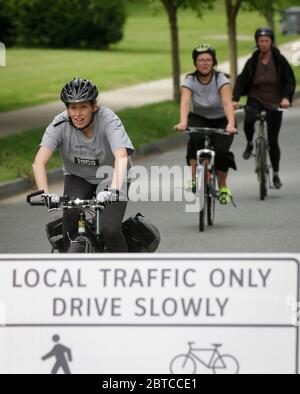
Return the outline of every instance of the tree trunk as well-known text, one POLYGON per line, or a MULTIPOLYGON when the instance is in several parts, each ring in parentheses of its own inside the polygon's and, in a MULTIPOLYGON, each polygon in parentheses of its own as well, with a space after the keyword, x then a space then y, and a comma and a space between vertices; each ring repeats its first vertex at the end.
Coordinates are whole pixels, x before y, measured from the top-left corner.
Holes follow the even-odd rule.
POLYGON ((264 12, 264 16, 267 22, 268 26, 274 30, 275 30, 275 21, 274 10, 271 8, 269 9, 264 12))
POLYGON ((237 38, 237 17, 243 0, 225 0, 227 13, 227 26, 229 42, 230 67, 230 71, 232 84, 233 86, 235 82, 238 74, 238 61, 237 38))
POLYGON ((179 44, 178 24, 177 19, 177 7, 174 5, 172 0, 161 0, 168 14, 171 31, 172 53, 172 59, 173 81, 173 97, 175 101, 180 102, 180 67, 179 44))

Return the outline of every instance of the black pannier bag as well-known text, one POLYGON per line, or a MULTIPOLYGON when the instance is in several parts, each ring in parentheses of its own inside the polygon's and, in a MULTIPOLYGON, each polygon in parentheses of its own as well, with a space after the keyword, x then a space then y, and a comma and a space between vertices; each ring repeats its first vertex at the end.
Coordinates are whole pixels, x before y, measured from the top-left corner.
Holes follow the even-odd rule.
POLYGON ((60 254, 64 252, 63 231, 63 219, 61 216, 61 218, 55 220, 55 221, 51 222, 46 225, 46 233, 49 241, 52 247, 53 251, 57 250, 60 254))
MULTIPOLYGON (((158 249, 161 239, 159 230, 153 224, 150 220, 146 218, 140 213, 138 213, 125 221, 122 225, 122 231, 127 241, 129 253, 153 253, 158 249)), ((62 217, 46 225, 46 231, 48 239, 52 247, 53 251, 57 251, 60 253, 64 253, 63 230, 63 219, 62 217)))
POLYGON ((148 219, 144 217, 140 212, 126 220, 122 225, 122 230, 125 237, 128 245, 129 253, 154 253, 158 249, 161 239, 160 233, 156 226, 148 219))

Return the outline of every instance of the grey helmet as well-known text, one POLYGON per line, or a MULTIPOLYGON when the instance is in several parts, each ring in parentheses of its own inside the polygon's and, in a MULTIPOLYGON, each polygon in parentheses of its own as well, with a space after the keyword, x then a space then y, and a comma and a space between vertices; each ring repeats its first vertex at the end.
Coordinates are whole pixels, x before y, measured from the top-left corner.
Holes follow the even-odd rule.
POLYGON ((66 84, 63 88, 61 92, 61 99, 65 104, 78 103, 89 101, 95 101, 97 98, 99 93, 96 85, 89 80, 83 79, 76 77, 71 81, 66 84))
POLYGON ((271 38, 273 43, 275 42, 275 34, 273 29, 268 27, 264 27, 262 28, 258 28, 255 33, 255 41, 257 42, 259 37, 269 37, 271 38))
POLYGON ((196 65, 197 59, 200 54, 204 54, 207 53, 211 55, 213 59, 214 65, 215 66, 218 64, 216 50, 208 44, 202 44, 195 48, 192 53, 192 57, 194 62, 195 67, 196 65))

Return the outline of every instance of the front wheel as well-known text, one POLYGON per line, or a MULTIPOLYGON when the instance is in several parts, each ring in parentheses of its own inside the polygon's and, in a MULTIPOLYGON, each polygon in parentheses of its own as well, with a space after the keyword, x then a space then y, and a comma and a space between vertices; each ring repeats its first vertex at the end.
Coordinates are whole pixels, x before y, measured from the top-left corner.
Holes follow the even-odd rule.
POLYGON ((94 252, 91 240, 87 237, 82 236, 77 238, 73 241, 71 241, 71 243, 67 253, 71 253, 75 254, 80 253, 92 253, 94 252))
POLYGON ((207 166, 205 166, 204 171, 204 190, 200 192, 202 192, 204 196, 203 202, 203 206, 201 212, 200 210, 199 219, 199 230, 200 232, 204 232, 205 231, 206 219, 206 214, 208 206, 209 191, 208 188, 207 184, 208 172, 207 166))
POLYGON ((199 223, 199 230, 200 232, 204 232, 205 231, 206 215, 206 203, 205 203, 203 208, 200 212, 199 223))
POLYGON ((216 201, 216 178, 212 172, 210 175, 210 187, 208 187, 208 196, 207 205, 208 225, 213 227, 215 219, 216 201))
POLYGON ((268 191, 267 182, 268 178, 267 173, 267 147, 265 139, 261 139, 258 145, 258 152, 257 163, 258 173, 259 183, 259 187, 260 201, 264 201, 267 196, 268 191))
POLYGON ((182 354, 178 356, 173 359, 170 366, 170 370, 172 374, 180 374, 178 375, 185 374, 195 374, 196 372, 196 364, 194 360, 190 357, 182 354))

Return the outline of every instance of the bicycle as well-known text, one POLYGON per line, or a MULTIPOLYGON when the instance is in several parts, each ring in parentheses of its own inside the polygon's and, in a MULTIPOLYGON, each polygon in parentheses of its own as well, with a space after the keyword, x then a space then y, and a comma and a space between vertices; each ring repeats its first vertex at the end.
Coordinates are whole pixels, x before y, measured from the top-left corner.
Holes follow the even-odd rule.
MULTIPOLYGON (((104 206, 98 203, 95 198, 89 200, 71 199, 67 197, 60 197, 59 202, 55 207, 49 210, 49 212, 57 212, 72 209, 79 209, 78 235, 74 240, 70 240, 70 246, 67 253, 105 253, 106 251, 105 244, 101 229, 101 215, 104 209, 104 206), (86 217, 89 212, 90 218, 86 217)), ((27 203, 33 206, 45 206, 45 202, 41 199, 40 201, 32 201, 33 198, 44 194, 44 190, 42 190, 29 194, 26 199, 27 203)), ((56 245, 52 244, 51 239, 48 233, 49 240, 53 246, 52 254, 56 245)), ((61 225, 61 230, 58 232, 62 233, 62 219, 58 219, 61 225)), ((58 248, 62 253, 62 247, 58 248)))
MULTIPOLYGON (((258 111, 248 106, 244 106, 240 110, 235 111, 237 113, 241 111, 254 113, 258 123, 257 132, 257 136, 255 142, 255 153, 253 156, 255 159, 255 173, 257 174, 259 185, 259 192, 260 200, 264 202, 268 194, 268 190, 274 189, 270 175, 272 166, 271 167, 270 160, 269 146, 268 139, 266 134, 267 110, 258 111)), ((275 107, 273 111, 285 112, 288 111, 281 108, 275 107)))
POLYGON ((220 344, 212 344, 213 348, 206 349, 198 348, 193 348, 194 342, 188 342, 189 350, 187 354, 181 354, 175 357, 171 362, 170 366, 170 370, 172 374, 195 374, 197 370, 197 361, 203 365, 208 369, 213 371, 214 374, 222 373, 223 374, 233 374, 231 375, 239 374, 240 367, 238 362, 233 356, 225 354, 224 355, 220 354, 219 348, 223 346, 220 344), (211 352, 212 355, 208 363, 199 358, 195 352, 211 352))
MULTIPOLYGON (((66 197, 60 197, 59 202, 48 212, 65 211, 71 209, 79 209, 78 236, 73 240, 69 238, 70 244, 67 253, 108 253, 101 226, 101 216, 105 207, 94 198, 89 200, 73 199, 66 197)), ((157 227, 141 213, 135 214, 122 223, 122 231, 127 243, 129 253, 154 253, 160 245, 161 239, 160 233, 157 227)), ((65 253, 65 244, 63 234, 63 219, 62 217, 46 225, 46 230, 48 239, 52 246, 52 252, 57 251, 60 253, 65 253)), ((43 195, 45 191, 41 190, 27 195, 26 202, 32 206, 46 206, 43 198, 38 201, 33 201, 33 198, 43 195)), ((125 201, 125 196, 123 196, 121 201, 125 201)))
MULTIPOLYGON (((207 222, 208 226, 213 226, 215 221, 216 201, 219 197, 219 192, 217 187, 218 179, 215 167, 215 158, 216 154, 212 146, 211 137, 214 135, 230 136, 230 134, 226 133, 226 130, 209 128, 189 127, 185 133, 190 134, 199 134, 203 136, 205 141, 204 144, 204 149, 197 151, 197 167, 196 190, 196 196, 199 197, 200 202, 199 223, 199 232, 205 232, 206 216, 207 214, 207 222)), ((232 201, 233 205, 235 206, 234 202, 232 201)))

